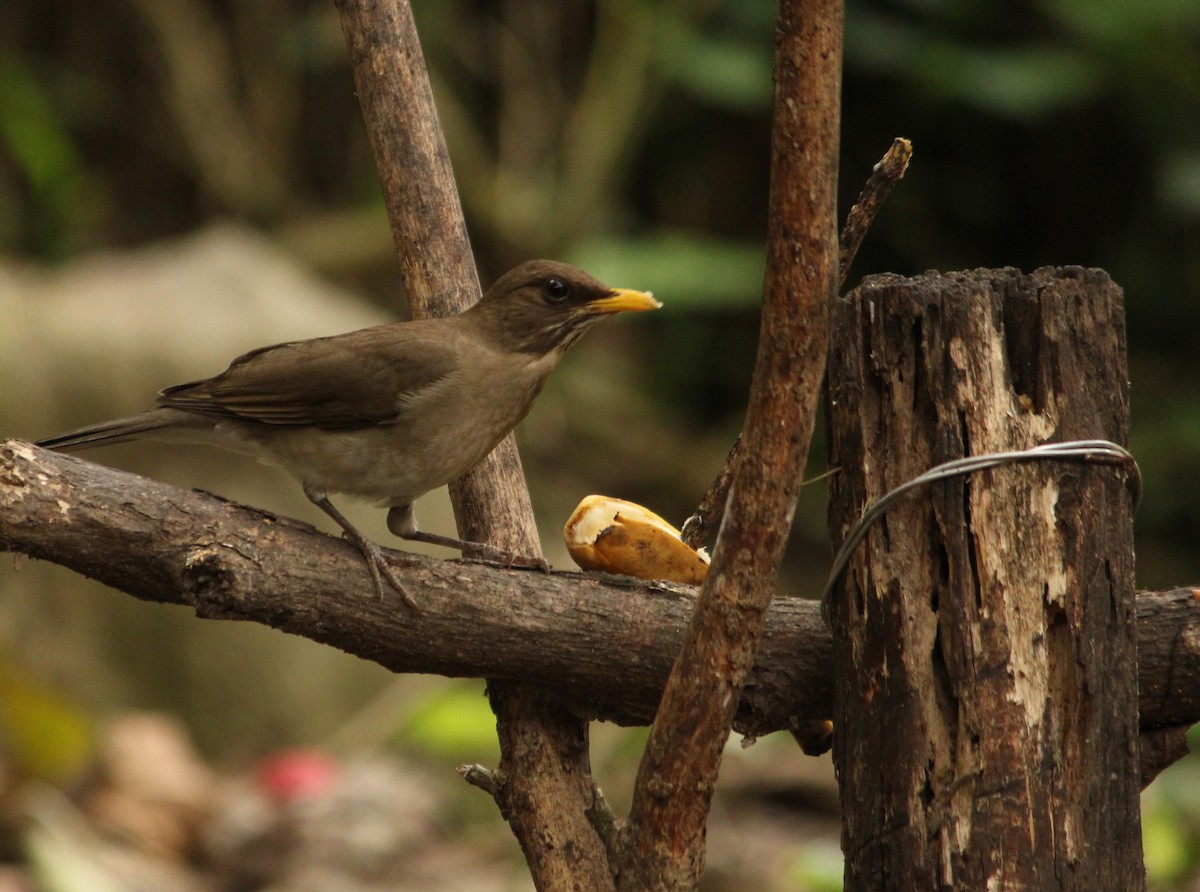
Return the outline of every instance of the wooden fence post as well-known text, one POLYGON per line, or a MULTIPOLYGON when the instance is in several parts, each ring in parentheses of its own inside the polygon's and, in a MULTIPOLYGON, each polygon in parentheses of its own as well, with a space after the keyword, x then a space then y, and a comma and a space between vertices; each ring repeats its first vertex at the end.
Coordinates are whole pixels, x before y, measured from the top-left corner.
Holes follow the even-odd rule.
MULTIPOLYGON (((1055 461, 1013 465, 921 488, 892 507, 860 546, 829 603, 835 646, 834 757, 841 791, 846 890, 1144 890, 1139 811, 1138 721, 1130 475, 1120 466, 1055 461)), ((1026 276, 1013 269, 869 278, 835 309, 829 369, 830 464, 841 469, 832 479, 830 523, 835 541, 843 538, 866 505, 935 464, 956 458, 1073 439, 1104 438, 1127 445, 1128 380, 1121 290, 1100 270, 1049 267, 1026 276)))

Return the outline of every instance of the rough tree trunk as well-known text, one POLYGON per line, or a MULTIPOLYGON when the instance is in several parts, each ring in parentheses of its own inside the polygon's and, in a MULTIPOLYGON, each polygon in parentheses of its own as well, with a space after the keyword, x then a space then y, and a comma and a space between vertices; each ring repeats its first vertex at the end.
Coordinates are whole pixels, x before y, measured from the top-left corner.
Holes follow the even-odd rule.
MULTIPOLYGON (((1007 467, 922 488, 895 505, 862 542, 830 604, 835 644, 835 759, 842 794, 846 890, 1142 890, 1131 490, 1120 466, 1040 461, 1007 467)), ((866 504, 937 463, 969 455, 1028 447, 1047 441, 1105 437, 1125 446, 1128 432, 1128 395, 1122 294, 1102 271, 1064 268, 1023 275, 1011 269, 868 279, 836 308, 830 363, 829 411, 832 478, 831 530, 841 540, 866 504)))

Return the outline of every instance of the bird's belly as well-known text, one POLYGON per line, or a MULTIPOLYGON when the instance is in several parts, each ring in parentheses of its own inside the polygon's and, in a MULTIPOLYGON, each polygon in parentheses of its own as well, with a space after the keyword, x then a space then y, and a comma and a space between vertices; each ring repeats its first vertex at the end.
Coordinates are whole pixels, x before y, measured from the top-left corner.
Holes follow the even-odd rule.
POLYGON ((311 428, 273 432, 255 437, 265 460, 279 465, 296 475, 308 488, 373 500, 388 505, 406 504, 425 493, 453 481, 482 460, 517 422, 511 418, 493 419, 486 412, 476 418, 475 428, 468 433, 455 425, 443 426, 412 424, 402 427, 378 427, 346 432, 323 431, 311 428))

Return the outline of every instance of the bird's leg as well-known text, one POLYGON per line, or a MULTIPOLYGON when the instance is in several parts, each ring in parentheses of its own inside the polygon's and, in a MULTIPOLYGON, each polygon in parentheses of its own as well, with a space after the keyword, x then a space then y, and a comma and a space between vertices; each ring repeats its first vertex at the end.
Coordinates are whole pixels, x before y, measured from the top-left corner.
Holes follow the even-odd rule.
POLYGON ((502 564, 510 568, 536 569, 549 573, 549 565, 544 559, 524 556, 483 543, 474 542, 419 530, 416 525, 412 504, 392 507, 389 511, 387 521, 388 529, 399 537, 409 541, 417 541, 458 550, 466 554, 473 552, 470 556, 502 564))
POLYGON ((526 556, 485 544, 417 530, 402 538, 411 541, 417 541, 459 550, 465 552, 475 552, 467 556, 502 564, 509 568, 538 569, 549 573, 548 563, 543 559, 526 556))
POLYGON ((406 590, 386 560, 379 545, 364 536, 333 506, 325 495, 309 491, 306 486, 305 493, 312 502, 336 522, 343 530, 345 535, 359 547, 368 565, 377 598, 383 600, 383 583, 384 579, 395 590, 409 607, 418 612, 420 608, 406 590))

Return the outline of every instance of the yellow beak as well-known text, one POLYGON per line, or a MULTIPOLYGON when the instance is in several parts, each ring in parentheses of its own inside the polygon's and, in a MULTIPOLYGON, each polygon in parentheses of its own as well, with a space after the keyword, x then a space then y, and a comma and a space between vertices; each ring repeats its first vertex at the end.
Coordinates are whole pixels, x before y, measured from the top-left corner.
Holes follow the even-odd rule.
POLYGON ((587 310, 603 313, 615 313, 625 311, 640 312, 659 308, 663 305, 650 293, 618 288, 611 289, 608 296, 589 302, 587 310))

